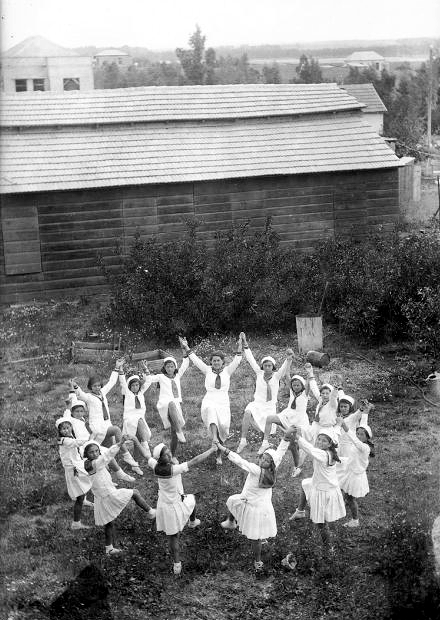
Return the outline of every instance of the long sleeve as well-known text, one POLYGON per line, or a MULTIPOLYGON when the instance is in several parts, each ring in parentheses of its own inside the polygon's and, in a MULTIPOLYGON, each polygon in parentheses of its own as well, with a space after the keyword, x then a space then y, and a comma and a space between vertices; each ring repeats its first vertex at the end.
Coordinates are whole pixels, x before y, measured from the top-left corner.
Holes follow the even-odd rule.
POLYGON ((119 374, 119 382, 121 386, 121 391, 123 395, 127 394, 128 388, 127 382, 126 379, 125 374, 119 374))
POLYGON ((244 459, 234 452, 230 451, 227 457, 230 461, 237 465, 242 469, 250 473, 254 474, 259 475, 261 468, 256 464, 250 462, 244 459))
POLYGON ((112 371, 109 380, 101 389, 102 394, 105 395, 116 385, 119 375, 119 373, 115 371, 112 371))
POLYGON ((278 446, 275 453, 274 460, 275 465, 277 468, 280 464, 286 452, 289 447, 289 442, 283 439, 278 446))
POLYGON ((260 366, 259 366, 254 357, 252 352, 249 347, 245 347, 243 351, 244 356, 253 370, 257 373, 261 370, 260 366))
POLYGON ((83 401, 87 403, 88 404, 90 400, 90 394, 85 392, 78 386, 74 390, 78 399, 83 401))
POLYGON ((84 439, 82 440, 70 437, 61 437, 58 441, 58 445, 63 445, 69 447, 75 446, 77 447, 81 446, 86 443, 89 439, 84 439))
POLYGON ((309 381, 309 385, 310 391, 317 401, 320 397, 320 394, 318 386, 315 377, 311 377, 309 381))
POLYGON ((242 356, 241 354, 239 355, 235 355, 235 356, 232 362, 228 365, 227 365, 225 369, 227 373, 231 376, 233 373, 237 368, 241 362, 242 360, 242 356))
POLYGON ((119 451, 120 447, 117 443, 108 448, 106 452, 98 457, 95 462, 95 470, 101 469, 107 466, 110 461, 114 458, 119 451))
POLYGON ((189 367, 189 359, 188 357, 184 357, 182 361, 181 365, 176 376, 180 379, 189 367))
POLYGON ((277 375, 279 379, 280 380, 286 373, 288 366, 290 366, 291 361, 290 358, 286 358, 282 365, 278 371, 276 371, 275 375, 277 375))
POLYGON ((209 371, 210 370, 210 366, 206 365, 194 352, 190 353, 188 357, 193 363, 202 373, 206 375, 209 371))
POLYGON ((370 447, 365 443, 359 440, 356 435, 354 430, 350 429, 346 434, 351 441, 359 451, 369 454, 370 450, 370 447))
POLYGON ((142 393, 142 394, 150 387, 151 383, 148 383, 148 377, 150 376, 145 373, 143 373, 141 379, 140 393, 142 393))
POLYGON ((301 436, 298 440, 299 447, 300 447, 314 458, 324 463, 328 462, 328 456, 326 451, 320 449, 315 447, 310 443, 303 438, 301 436))

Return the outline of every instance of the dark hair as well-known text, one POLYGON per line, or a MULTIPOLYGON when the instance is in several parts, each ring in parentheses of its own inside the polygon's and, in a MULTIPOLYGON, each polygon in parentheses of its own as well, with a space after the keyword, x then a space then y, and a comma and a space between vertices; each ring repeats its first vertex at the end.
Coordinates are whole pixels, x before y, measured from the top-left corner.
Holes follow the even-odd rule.
POLYGON ((131 378, 127 383, 127 386, 129 390, 131 385, 131 384, 135 382, 138 382, 140 386, 141 385, 141 381, 140 378, 134 377, 135 378, 131 378))
POLYGON ((102 383, 101 378, 95 375, 96 376, 93 376, 89 377, 87 385, 87 388, 90 390, 93 384, 96 383, 100 383, 101 387, 102 385, 102 383))
POLYGON ((61 437, 62 437, 60 431, 60 426, 65 423, 71 424, 70 425, 72 430, 72 434, 73 438, 76 438, 73 427, 72 423, 68 420, 64 420, 64 421, 60 423, 57 427, 58 436, 61 437))
POLYGON ((375 457, 374 447, 374 443, 371 440, 370 434, 368 432, 363 426, 358 426, 358 428, 361 428, 365 432, 367 439, 365 443, 370 447, 370 452, 369 456, 371 457, 375 457))
POLYGON ((349 404, 349 414, 353 413, 354 409, 354 407, 352 403, 343 397, 339 399, 337 410, 337 413, 340 413, 340 406, 341 402, 344 402, 349 404))
POLYGON ((93 471, 94 467, 93 462, 88 459, 86 459, 84 463, 84 467, 85 471, 89 474, 93 473, 93 471))
MULTIPOLYGON (((276 468, 275 464, 271 455, 267 455, 271 458, 271 465, 267 468, 261 468, 259 480, 259 488, 271 488, 274 486, 276 479, 276 468)), ((263 451, 262 457, 265 453, 263 451)))
POLYGON ((99 449, 99 444, 95 443, 97 442, 92 442, 85 447, 84 451, 84 455, 88 460, 88 452, 89 448, 93 445, 97 445, 99 449))
POLYGON ((215 357, 220 357, 224 364, 225 358, 225 354, 221 351, 217 350, 217 351, 212 352, 209 359, 212 361, 212 358, 215 357))
POLYGON ((166 462, 163 461, 163 457, 164 451, 167 447, 165 444, 161 450, 157 463, 154 469, 154 472, 157 477, 166 478, 172 478, 172 463, 166 462))
MULTIPOLYGON (((161 373, 167 376, 169 376, 166 372, 165 368, 165 364, 162 366, 161 373)), ((173 376, 176 376, 178 372, 178 370, 176 367, 174 370, 173 376)), ((172 362, 173 364, 175 363, 171 361, 173 360, 168 360, 166 363, 172 362)))
MULTIPOLYGON (((331 455, 333 461, 337 462, 341 462, 337 452, 338 443, 333 440, 325 433, 319 433, 318 436, 322 434, 323 435, 327 438, 330 443, 329 447, 325 450, 331 455)), ((330 465, 330 461, 328 464, 330 465)))

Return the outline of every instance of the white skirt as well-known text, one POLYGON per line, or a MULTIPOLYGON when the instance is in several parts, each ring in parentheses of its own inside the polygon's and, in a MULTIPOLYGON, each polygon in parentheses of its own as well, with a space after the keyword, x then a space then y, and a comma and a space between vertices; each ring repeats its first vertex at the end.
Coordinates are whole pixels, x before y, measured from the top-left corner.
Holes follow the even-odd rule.
POLYGON ((315 523, 333 522, 345 516, 346 514, 345 506, 341 491, 339 487, 332 487, 326 490, 317 490, 312 484, 312 478, 303 479, 302 486, 308 502, 310 506, 310 518, 315 523))
POLYGON ((277 527, 275 513, 271 502, 265 502, 251 504, 238 493, 229 497, 226 503, 228 509, 237 522, 240 532, 250 540, 260 540, 277 536, 277 527))
POLYGON ((151 438, 151 431, 146 421, 144 416, 144 412, 137 414, 131 413, 125 416, 123 420, 122 435, 128 435, 135 436, 138 428, 139 420, 143 420, 147 430, 150 438, 151 438))
POLYGON ((157 531, 163 531, 168 535, 174 535, 182 531, 195 507, 195 496, 191 494, 183 496, 183 500, 179 498, 175 503, 169 503, 161 502, 160 497, 159 498, 156 509, 156 523, 157 531))
POLYGON ((100 445, 106 436, 107 430, 111 425, 112 427, 112 423, 109 418, 108 420, 102 420, 98 427, 95 427, 95 430, 93 430, 89 440, 96 441, 100 445))
POLYGON ((348 494, 356 498, 363 497, 369 493, 369 485, 366 472, 362 472, 357 474, 350 471, 351 470, 343 469, 340 474, 338 472, 338 479, 342 490, 348 494))
POLYGON ((306 413, 300 414, 297 410, 290 408, 286 408, 277 415, 285 430, 291 426, 308 429, 310 426, 309 419, 306 413))
POLYGON ((118 489, 115 488, 110 494, 104 497, 94 497, 94 516, 96 525, 105 525, 115 519, 130 501, 133 495, 133 489, 122 488, 118 489))
POLYGON ((181 427, 185 426, 185 421, 183 415, 181 404, 177 399, 166 401, 159 401, 157 404, 157 409, 162 421, 164 430, 169 429, 171 425, 168 416, 168 410, 170 402, 174 402, 176 407, 179 421, 181 427))
POLYGON ((86 494, 90 490, 91 486, 91 480, 89 476, 85 473, 77 470, 79 475, 74 476, 74 470, 69 468, 70 469, 65 469, 66 484, 69 497, 73 500, 80 496, 86 494))
POLYGON ((204 406, 202 402, 201 414, 202 420, 208 430, 209 430, 211 424, 215 424, 217 427, 220 440, 223 442, 228 438, 231 419, 230 407, 228 406, 217 405, 211 402, 204 406))
MULTIPOLYGON (((247 405, 245 409, 251 412, 254 423, 260 431, 264 433, 265 428, 266 420, 269 415, 276 415, 276 404, 272 403, 262 403, 255 401, 253 401, 247 405)), ((271 424, 270 434, 276 434, 276 424, 271 424)))

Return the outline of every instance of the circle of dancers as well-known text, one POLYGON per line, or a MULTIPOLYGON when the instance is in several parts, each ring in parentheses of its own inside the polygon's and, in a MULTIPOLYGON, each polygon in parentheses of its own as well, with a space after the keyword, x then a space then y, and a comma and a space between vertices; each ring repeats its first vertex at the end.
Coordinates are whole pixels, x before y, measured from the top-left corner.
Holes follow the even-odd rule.
MULTIPOLYGON (((375 406, 363 399, 355 412, 355 399, 343 391, 340 379, 335 386, 328 383, 318 384, 311 364, 305 363, 304 374, 292 373, 293 350, 286 349, 286 358, 278 370, 274 357, 266 355, 257 363, 243 332, 239 336, 233 360, 227 365, 223 351, 213 351, 207 364, 191 350, 186 339, 179 337, 183 358, 180 366, 174 357, 165 357, 160 373, 150 374, 147 362, 141 362, 140 373, 125 377, 123 359, 118 359, 107 383, 97 376, 90 376, 86 392, 71 378, 66 411, 56 421, 60 458, 64 468, 68 495, 74 501, 72 530, 89 529, 81 520, 83 506, 93 507, 95 524, 104 527, 105 553, 110 556, 122 553, 115 543, 115 519, 132 500, 167 537, 175 576, 182 572, 179 537, 185 525, 191 529, 201 526, 201 520, 197 518, 195 496, 184 492, 181 476, 213 455, 219 467, 224 457, 248 474, 243 488, 226 500, 227 518, 219 524, 226 531, 238 529, 251 543, 255 572, 263 571, 262 545, 268 538, 277 536, 277 523, 272 501, 272 490, 276 482, 276 472, 286 452, 291 452, 294 465, 292 478, 300 477, 305 459, 310 456, 313 464, 313 476, 302 480, 299 504, 289 517, 291 522, 306 518, 306 507, 320 534, 324 557, 332 551, 328 524, 346 517, 346 504, 352 517, 343 524, 346 528, 356 528, 360 525, 358 500, 369 493, 367 470, 370 457, 374 456, 371 429, 368 418, 375 406), (201 405, 201 418, 212 441, 208 450, 181 464, 176 457, 179 444, 186 443, 181 381, 191 362, 204 376, 205 393, 201 405), (256 378, 253 400, 245 407, 241 429, 241 437, 235 451, 224 445, 230 434, 231 415, 229 392, 231 376, 245 357, 256 378), (116 457, 122 460, 138 477, 143 475, 139 460, 144 459, 158 483, 157 505, 154 509, 137 489, 118 487, 113 482, 112 473, 120 483, 137 480, 120 468, 116 457), (170 442, 150 446, 152 434, 146 419, 145 391, 153 384, 159 385, 157 408, 164 430, 170 432, 170 442), (119 382, 123 400, 123 429, 112 423, 107 395, 119 382), (248 432, 251 426, 263 435, 256 464, 240 456, 248 444, 248 432), (289 383, 289 402, 283 410, 277 414, 278 392, 282 378, 289 383), (317 400, 312 422, 306 412, 310 398, 317 400), (277 447, 270 444, 270 436, 276 433, 278 427, 283 435, 277 447), (90 501, 86 496, 91 490, 94 500, 90 501)), ((282 561, 283 567, 294 569, 291 552, 282 561)))

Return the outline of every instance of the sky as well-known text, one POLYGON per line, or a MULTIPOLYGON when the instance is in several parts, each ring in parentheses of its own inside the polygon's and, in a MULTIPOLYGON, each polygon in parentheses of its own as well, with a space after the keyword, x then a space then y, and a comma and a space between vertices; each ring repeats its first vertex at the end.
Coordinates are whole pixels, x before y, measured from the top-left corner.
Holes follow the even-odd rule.
POLYGON ((440 37, 440 0, 422 0, 415 2, 404 0, 218 0, 95 0, 0 0, 1 16, 1 50, 6 50, 29 36, 40 35, 62 46, 70 48, 88 45, 99 47, 141 46, 154 50, 173 49, 186 46, 197 23, 206 37, 206 46, 253 44, 290 44, 302 42, 372 39, 392 39, 414 37, 440 37))

